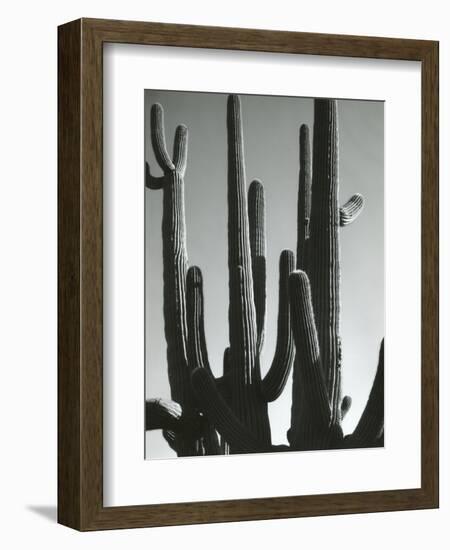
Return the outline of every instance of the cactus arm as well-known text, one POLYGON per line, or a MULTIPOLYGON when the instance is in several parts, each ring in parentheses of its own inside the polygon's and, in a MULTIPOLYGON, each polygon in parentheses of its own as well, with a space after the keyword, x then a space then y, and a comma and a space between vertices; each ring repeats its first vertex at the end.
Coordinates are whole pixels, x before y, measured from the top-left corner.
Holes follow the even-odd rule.
POLYGON ((174 141, 173 162, 176 171, 177 171, 184 176, 186 168, 187 161, 188 139, 188 128, 184 125, 179 125, 176 129, 174 141))
POLYGON ((198 413, 184 411, 181 405, 171 400, 161 399, 150 399, 145 402, 145 422, 146 430, 154 430, 158 429, 167 430, 175 432, 181 432, 185 434, 189 434, 193 437, 199 436, 204 426, 204 418, 198 413))
POLYGON ((146 401, 145 406, 145 422, 146 430, 165 429, 176 431, 177 425, 181 422, 182 414, 182 407, 174 401, 161 399, 151 399, 146 401))
POLYGON ((223 375, 219 377, 215 377, 215 382, 216 386, 221 394, 224 398, 227 403, 229 403, 231 398, 231 387, 232 377, 230 359, 230 350, 228 347, 224 350, 223 363, 223 375))
POLYGON ((358 218, 362 211, 364 207, 364 199, 362 195, 358 194, 354 194, 339 210, 339 218, 340 226, 343 227, 351 224, 358 218))
POLYGON ((285 250, 280 254, 279 272, 280 270, 279 283, 279 301, 278 320, 277 341, 275 353, 271 366, 261 384, 261 390, 264 398, 267 402, 271 402, 277 399, 283 390, 293 364, 295 349, 291 326, 291 320, 289 304, 289 277, 295 266, 295 261, 293 252, 289 250, 285 250))
POLYGON ((350 409, 352 404, 352 399, 350 396, 346 395, 343 399, 341 403, 341 420, 343 420, 350 409))
POLYGON ((359 421, 353 433, 347 437, 349 445, 355 445, 368 446, 376 444, 383 434, 384 430, 384 338, 380 348, 377 370, 367 403, 359 421))
POLYGON ((297 353, 297 357, 294 366, 290 440, 294 448, 302 445, 301 440, 306 430, 310 430, 308 445, 314 447, 317 439, 322 437, 328 431, 331 420, 331 413, 326 384, 320 361, 319 342, 314 317, 310 285, 306 272, 296 271, 289 276, 289 289, 293 331, 297 353), (306 420, 310 426, 304 426, 306 420))
POLYGON ((158 103, 151 106, 151 141, 156 159, 160 167, 165 174, 176 169, 167 151, 164 127, 164 115, 162 106, 158 103))
POLYGON ((233 452, 253 452, 269 450, 270 446, 267 446, 256 438, 253 433, 242 424, 227 404, 217 388, 213 378, 206 369, 198 368, 192 372, 192 384, 201 405, 202 410, 229 445, 233 448, 233 452))
MULTIPOLYGON (((205 369, 212 375, 210 368, 207 351, 204 327, 204 314, 203 283, 201 270, 196 266, 191 266, 187 272, 186 285, 186 310, 188 333, 188 363, 190 371, 199 368, 205 369)), ((220 448, 217 435, 209 420, 205 418, 203 429, 196 442, 197 448, 197 454, 204 455, 220 454, 220 448)))
POLYGON ((265 211, 264 188, 262 184, 259 180, 253 180, 249 187, 248 196, 248 208, 249 230, 250 243, 252 266, 253 286, 256 316, 257 336, 258 341, 257 348, 261 353, 264 340, 265 315, 266 311, 266 250, 265 227, 265 211))
POLYGON ((186 283, 186 303, 188 336, 188 361, 191 371, 198 367, 210 369, 207 351, 204 327, 203 284, 201 271, 197 266, 193 266, 188 269, 186 283))
POLYGON ((340 305, 339 296, 340 268, 338 186, 338 151, 337 100, 315 99, 314 106, 313 159, 311 217, 308 256, 308 273, 311 284, 312 298, 322 363, 329 393, 331 393, 338 366, 338 346, 340 305))
POLYGON ((157 177, 152 175, 150 170, 150 166, 148 162, 146 162, 145 165, 145 183, 146 187, 153 190, 157 190, 162 188, 164 184, 165 180, 165 175, 157 177))
POLYGON ((307 242, 309 238, 310 227, 311 205, 311 158, 310 133, 308 125, 304 124, 300 127, 299 137, 300 147, 300 160, 298 201, 297 222, 297 269, 306 270, 307 250, 307 242))
POLYGON ((230 403, 232 394, 231 390, 232 380, 232 372, 230 358, 230 348, 228 347, 224 350, 223 363, 223 376, 215 378, 215 382, 217 387, 219 391, 222 395, 227 403, 230 403))

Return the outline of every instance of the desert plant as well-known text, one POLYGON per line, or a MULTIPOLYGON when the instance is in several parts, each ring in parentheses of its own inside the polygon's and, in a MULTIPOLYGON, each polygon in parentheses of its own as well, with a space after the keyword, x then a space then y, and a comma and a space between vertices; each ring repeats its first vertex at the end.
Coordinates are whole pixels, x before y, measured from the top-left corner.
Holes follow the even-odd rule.
POLYGON ((255 452, 379 445, 382 441, 384 422, 384 355, 382 346, 374 384, 362 416, 353 434, 344 438, 341 422, 351 403, 351 398, 341 396, 341 343, 339 333, 340 301, 339 229, 356 219, 363 207, 363 197, 355 194, 342 209, 338 205, 338 154, 337 105, 335 100, 315 100, 312 163, 308 126, 300 127, 300 162, 297 231, 297 252, 296 271, 293 251, 284 250, 280 257, 278 329, 276 351, 267 375, 261 376, 261 353, 264 340, 266 285, 264 187, 258 179, 251 182, 247 196, 240 98, 231 94, 227 103, 228 183, 229 346, 224 353, 223 377, 214 380, 208 359, 204 326, 204 306, 201 270, 194 265, 188 269, 184 214, 183 179, 187 155, 187 130, 183 125, 176 129, 173 158, 168 155, 165 143, 162 106, 155 104, 151 111, 151 137, 156 159, 164 173, 160 178, 153 177, 147 164, 146 185, 151 189, 163 189, 163 215, 164 313, 168 371, 173 403, 157 400, 147 401, 147 429, 162 428, 169 442, 179 455, 255 452), (283 389, 294 364, 291 419, 288 435, 289 445, 272 446, 267 403, 276 399, 283 389), (215 431, 220 434, 220 445, 215 431))
MULTIPOLYGON (((173 401, 172 410, 178 407, 191 417, 197 413, 196 400, 191 387, 188 359, 188 342, 186 312, 186 287, 187 263, 184 194, 184 175, 186 167, 188 140, 188 129, 182 125, 178 126, 175 134, 173 156, 169 155, 166 147, 163 122, 163 111, 161 105, 155 104, 151 111, 151 140, 156 159, 163 173, 160 177, 153 177, 147 163, 146 184, 150 189, 163 189, 163 208, 162 223, 164 298, 164 327, 167 346, 167 364, 171 395, 173 401)), ((200 423, 179 423, 183 428, 173 432, 173 422, 167 422, 160 427, 164 428, 167 440, 180 456, 214 454, 219 452, 219 444, 216 432, 207 422, 199 435, 198 429, 190 430, 192 426, 200 423)), ((162 401, 146 403, 146 420, 158 411, 160 418, 167 421, 168 417, 162 409, 162 401)))

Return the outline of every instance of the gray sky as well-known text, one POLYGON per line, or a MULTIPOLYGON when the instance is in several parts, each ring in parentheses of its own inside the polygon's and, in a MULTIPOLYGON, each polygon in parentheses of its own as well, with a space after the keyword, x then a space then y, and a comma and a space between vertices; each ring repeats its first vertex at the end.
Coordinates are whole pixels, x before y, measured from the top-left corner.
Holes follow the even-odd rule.
MULTIPOLYGON (((340 100, 338 104, 340 197, 341 205, 355 192, 361 193, 366 201, 364 211, 355 223, 341 230, 341 333, 343 349, 343 392, 352 396, 353 405, 344 422, 344 431, 351 431, 363 409, 375 374, 379 346, 384 330, 384 102, 340 100)), ((189 265, 198 265, 203 272, 205 304, 205 329, 210 362, 214 375, 221 376, 223 352, 228 343, 227 197, 226 94, 146 90, 145 95, 145 156, 155 175, 161 174, 151 148, 149 112, 152 104, 159 101, 164 107, 167 146, 171 152, 176 125, 183 123, 189 128, 188 162, 185 179, 185 199, 189 265)), ((298 134, 300 125, 307 122, 313 130, 313 100, 309 98, 241 95, 247 185, 255 178, 260 178, 265 186, 267 255, 267 294, 266 335, 262 365, 263 375, 270 364, 275 347, 278 304, 278 261, 280 252, 287 247, 296 251, 296 218, 299 158, 298 134)), ((145 190, 146 239, 145 261, 146 269, 146 378, 145 397, 169 397, 163 320, 162 243, 161 237, 162 191, 145 190)), ((290 379, 281 397, 269 407, 273 443, 284 443, 290 423, 291 385, 290 379)), ((146 458, 162 458, 175 456, 159 432, 146 432, 146 458)))

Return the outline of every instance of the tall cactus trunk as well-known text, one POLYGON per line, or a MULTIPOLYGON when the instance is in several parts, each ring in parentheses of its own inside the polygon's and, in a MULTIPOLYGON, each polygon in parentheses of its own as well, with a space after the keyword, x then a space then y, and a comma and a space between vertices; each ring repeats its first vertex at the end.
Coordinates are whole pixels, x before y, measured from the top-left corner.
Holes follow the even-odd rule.
POLYGON ((339 187, 338 164, 338 151, 337 104, 336 100, 315 99, 314 106, 313 161, 312 177, 311 232, 306 270, 310 278, 313 305, 321 354, 321 358, 330 399, 334 402, 337 389, 340 365, 339 360, 340 280, 339 206, 338 201, 339 187))
POLYGON ((228 256, 229 278, 229 319, 232 409, 243 425, 253 433, 262 442, 270 444, 270 427, 266 402, 261 399, 260 385, 261 377, 258 355, 258 339, 253 281, 246 185, 243 134, 240 100, 238 96, 230 96, 228 100, 227 113, 228 159, 228 256))
POLYGON ((306 265, 310 231, 311 205, 312 169, 311 164, 311 152, 309 131, 309 127, 304 124, 300 127, 299 146, 299 161, 300 163, 297 208, 297 269, 307 270, 306 265))

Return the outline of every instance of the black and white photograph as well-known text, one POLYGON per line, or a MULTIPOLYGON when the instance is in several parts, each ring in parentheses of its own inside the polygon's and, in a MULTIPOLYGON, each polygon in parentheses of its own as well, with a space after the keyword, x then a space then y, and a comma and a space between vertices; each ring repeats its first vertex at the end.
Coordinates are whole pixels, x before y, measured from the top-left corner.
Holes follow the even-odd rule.
POLYGON ((146 459, 252 453, 380 447, 384 446, 384 102, 369 101, 145 90, 145 365, 146 393, 145 397, 146 459))

